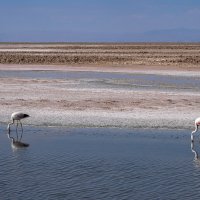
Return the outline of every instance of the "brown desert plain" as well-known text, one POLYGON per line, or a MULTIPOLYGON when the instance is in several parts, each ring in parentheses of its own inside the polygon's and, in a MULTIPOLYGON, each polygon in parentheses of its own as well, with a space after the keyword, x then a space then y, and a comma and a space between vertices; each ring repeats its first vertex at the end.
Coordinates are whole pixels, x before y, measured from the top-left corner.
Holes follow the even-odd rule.
POLYGON ((200 79, 200 43, 0 43, 0 74, 7 74, 12 71, 15 72, 29 72, 38 71, 42 73, 49 72, 53 74, 57 72, 70 73, 84 72, 90 74, 94 72, 99 73, 108 73, 111 78, 93 78, 95 77, 62 79, 58 78, 25 77, 21 76, 12 77, 5 75, 0 75, 0 122, 5 124, 9 121, 11 113, 15 111, 21 111, 30 114, 32 118, 26 119, 25 124, 31 125, 52 126, 81 127, 109 127, 132 128, 175 128, 192 129, 194 125, 194 119, 200 116, 200 89, 194 87, 186 91, 187 83, 184 84, 184 88, 181 89, 175 86, 168 85, 151 87, 142 80, 136 83, 134 79, 112 79, 112 74, 124 75, 154 75, 162 78, 177 77, 182 77, 200 79))

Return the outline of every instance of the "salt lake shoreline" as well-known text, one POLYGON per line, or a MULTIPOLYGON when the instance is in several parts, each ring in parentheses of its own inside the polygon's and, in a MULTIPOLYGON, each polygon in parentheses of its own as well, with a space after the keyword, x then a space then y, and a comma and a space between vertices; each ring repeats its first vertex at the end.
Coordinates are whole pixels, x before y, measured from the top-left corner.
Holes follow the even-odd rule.
MULTIPOLYGON (((197 107, 200 100, 200 95, 194 92, 177 94, 172 92, 168 93, 164 91, 138 91, 115 90, 114 88, 104 89, 86 88, 80 88, 81 84, 77 84, 76 88, 69 88, 76 83, 76 79, 67 82, 62 80, 41 80, 17 78, 6 78, 1 78, 0 92, 1 96, 0 111, 0 123, 5 125, 9 121, 11 113, 19 110, 30 114, 31 118, 25 120, 23 124, 37 126, 75 127, 81 128, 92 127, 97 128, 101 127, 116 128, 142 128, 193 129, 194 124, 194 120, 198 115, 199 111, 197 107), (59 88, 62 84, 68 87, 64 87, 59 88)), ((48 71, 62 71, 66 72, 71 71, 86 71, 107 72, 141 74, 152 74, 184 76, 191 76, 200 77, 197 69, 176 67, 148 66, 127 66, 123 67, 107 66, 78 66, 34 65, 0 64, 0 71, 27 70, 31 71, 35 70, 48 71)))

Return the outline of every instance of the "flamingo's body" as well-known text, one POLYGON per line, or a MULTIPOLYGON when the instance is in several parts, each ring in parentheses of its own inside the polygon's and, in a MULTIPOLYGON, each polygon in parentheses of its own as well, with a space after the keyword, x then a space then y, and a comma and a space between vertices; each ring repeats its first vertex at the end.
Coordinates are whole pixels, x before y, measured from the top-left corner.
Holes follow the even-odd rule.
POLYGON ((21 140, 23 132, 23 129, 22 124, 20 120, 25 119, 23 118, 31 117, 29 115, 21 112, 14 112, 13 114, 12 112, 11 119, 11 123, 9 123, 7 128, 10 133, 10 125, 14 124, 15 120, 17 123, 16 128, 17 138, 18 140, 18 132, 17 134, 18 123, 20 123, 22 131, 22 133, 20 139, 21 140))
POLYGON ((191 136, 191 140, 193 143, 194 139, 194 132, 195 134, 198 130, 198 128, 200 124, 200 117, 196 119, 195 122, 195 129, 196 130, 192 131, 191 136))

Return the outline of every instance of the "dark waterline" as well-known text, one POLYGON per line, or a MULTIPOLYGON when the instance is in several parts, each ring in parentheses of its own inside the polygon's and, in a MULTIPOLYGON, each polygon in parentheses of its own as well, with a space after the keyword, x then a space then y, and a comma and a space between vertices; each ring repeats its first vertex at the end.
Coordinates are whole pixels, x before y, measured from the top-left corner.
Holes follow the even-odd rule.
MULTIPOLYGON (((0 195, 2 199, 35 199, 121 199, 199 199, 200 195, 200 165, 198 160, 194 160, 195 153, 191 151, 190 136, 188 130, 156 130, 120 129, 73 129, 57 128, 25 127, 24 141, 30 143, 30 147, 23 149, 13 150, 5 133, 5 127, 1 126, 0 131, 0 150, 1 154, 0 159, 0 195)), ((200 152, 200 144, 196 141, 194 150, 200 152)))

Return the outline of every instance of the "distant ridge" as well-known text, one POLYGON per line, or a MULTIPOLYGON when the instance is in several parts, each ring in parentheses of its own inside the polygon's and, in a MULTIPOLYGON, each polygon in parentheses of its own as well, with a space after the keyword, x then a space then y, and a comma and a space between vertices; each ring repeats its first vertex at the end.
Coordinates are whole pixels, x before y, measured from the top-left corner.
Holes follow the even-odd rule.
POLYGON ((20 32, 16 32, 14 35, 12 32, 8 33, 4 33, 0 31, 0 42, 200 42, 200 29, 194 29, 178 28, 176 29, 169 29, 155 30, 144 32, 137 33, 133 32, 132 33, 124 31, 123 33, 115 32, 104 32, 106 31, 98 32, 94 32, 91 30, 89 30, 83 34, 75 31, 60 31, 62 30, 54 31, 40 31, 30 32, 26 31, 20 32))
POLYGON ((150 31, 139 34, 133 34, 133 40, 139 42, 147 41, 150 42, 200 42, 200 29, 191 29, 179 28, 177 29, 172 29, 154 30, 150 31))

